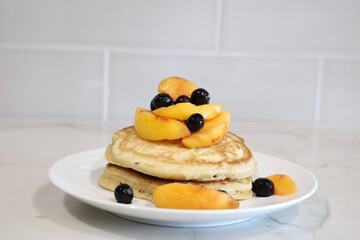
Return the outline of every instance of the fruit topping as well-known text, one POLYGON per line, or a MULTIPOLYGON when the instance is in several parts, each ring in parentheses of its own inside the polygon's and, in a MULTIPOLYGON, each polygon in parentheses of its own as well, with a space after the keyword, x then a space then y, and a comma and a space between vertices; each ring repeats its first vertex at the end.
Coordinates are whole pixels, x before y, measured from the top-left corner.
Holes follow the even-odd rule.
POLYGON ((198 113, 202 114, 204 116, 205 120, 210 120, 215 118, 219 116, 223 111, 223 106, 220 104, 204 104, 206 105, 202 105, 196 106, 198 113))
POLYGON ((218 190, 218 191, 228 194, 225 190, 218 190))
POLYGON ((185 95, 182 95, 180 96, 176 99, 175 104, 189 102, 191 102, 191 98, 185 95))
POLYGON ((132 188, 129 185, 125 184, 121 184, 117 186, 114 191, 114 195, 117 202, 120 203, 130 204, 132 202, 133 196, 134 195, 133 192, 132 188))
POLYGON ((167 139, 169 140, 180 139, 190 135, 190 131, 184 123, 175 119, 173 119, 157 115, 150 111, 142 108, 137 108, 135 115, 135 129, 137 136, 145 140, 162 140, 167 139))
POLYGON ((158 187, 154 190, 153 195, 153 199, 156 206, 162 208, 185 209, 235 209, 239 207, 239 202, 229 195, 225 193, 215 190, 193 185, 188 184, 176 183, 170 183, 158 187))
POLYGON ((163 80, 159 83, 158 89, 158 93, 167 93, 171 96, 174 101, 180 96, 183 95, 190 96, 193 91, 198 88, 195 84, 188 80, 178 77, 170 77, 163 80))
POLYGON ((199 89, 194 90, 191 95, 191 102, 196 105, 199 105, 208 104, 210 100, 210 95, 206 90, 202 88, 197 88, 199 89))
POLYGON ((273 182, 274 186, 274 195, 279 195, 281 196, 294 194, 296 191, 296 185, 294 180, 290 177, 286 175, 282 174, 276 174, 267 177, 265 177, 269 179, 273 182))
POLYGON ((196 132, 200 130, 204 125, 205 120, 203 116, 201 114, 197 113, 194 113, 196 114, 192 114, 186 121, 186 124, 188 128, 191 132, 196 132))
POLYGON ((150 104, 150 108, 153 112, 153 110, 156 110, 156 108, 152 100, 150 104))
POLYGON ((204 127, 197 132, 193 133, 190 135, 182 139, 182 142, 185 146, 190 148, 209 147, 218 143, 221 142, 227 132, 229 126, 230 120, 230 114, 227 112, 223 112, 216 118, 211 120, 205 121, 204 127))
POLYGON ((200 88, 190 81, 179 77, 170 77, 161 81, 158 86, 158 94, 152 100, 150 104, 151 111, 140 108, 136 109, 135 124, 135 128, 137 136, 145 140, 150 140, 154 141, 163 140, 171 140, 182 139, 182 143, 187 147, 191 148, 204 147, 209 147, 218 143, 223 139, 227 132, 230 121, 230 113, 223 113, 223 106, 220 104, 209 104, 210 99, 210 95, 205 89, 200 88))
POLYGON ((152 100, 150 106, 152 111, 153 110, 163 107, 167 107, 170 106, 174 104, 173 100, 170 96, 169 94, 165 93, 160 93, 162 94, 157 94, 152 100))
POLYGON ((267 197, 272 195, 274 191, 274 186, 273 182, 269 179, 265 178, 257 178, 253 183, 252 189, 256 196, 261 197, 267 197))
POLYGON ((220 104, 209 104, 198 106, 195 105, 191 103, 178 103, 178 104, 167 107, 165 107, 154 110, 154 113, 163 116, 175 119, 182 120, 187 120, 191 115, 195 113, 199 113, 203 116, 205 120, 209 120, 215 118, 220 115, 223 111, 223 106, 220 104))

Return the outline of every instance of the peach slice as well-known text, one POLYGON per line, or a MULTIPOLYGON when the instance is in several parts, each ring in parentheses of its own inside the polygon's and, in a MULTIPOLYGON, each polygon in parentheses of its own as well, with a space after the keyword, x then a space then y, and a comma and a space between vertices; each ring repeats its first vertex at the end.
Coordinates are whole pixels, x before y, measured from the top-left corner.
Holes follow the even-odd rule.
POLYGON ((223 192, 198 186, 188 184, 178 183, 170 183, 158 187, 154 190, 153 195, 153 199, 156 206, 162 208, 185 209, 235 209, 239 207, 239 202, 229 195, 223 192))
POLYGON ((159 108, 153 111, 156 114, 167 117, 180 120, 187 120, 191 115, 195 113, 199 113, 203 116, 205 120, 209 120, 215 118, 220 115, 223 111, 223 106, 220 104, 206 104, 197 106, 191 103, 180 103, 166 107, 159 108))
POLYGON ((296 191, 296 185, 294 180, 290 177, 286 175, 282 174, 277 174, 266 177, 267 178, 273 181, 274 187, 274 195, 279 195, 281 196, 294 194, 296 191))
POLYGON ((192 92, 196 89, 198 88, 195 84, 188 80, 178 77, 170 77, 161 81, 158 86, 158 93, 168 93, 172 98, 175 101, 179 96, 184 95, 190 97, 192 92))
POLYGON ((145 140, 162 140, 166 139, 169 140, 180 139, 189 135, 191 132, 183 122, 177 120, 164 117, 157 115, 150 111, 142 108, 137 108, 135 116, 135 129, 137 136, 145 140))
POLYGON ((221 142, 227 132, 230 122, 230 114, 227 112, 223 112, 216 118, 205 122, 204 127, 197 132, 193 133, 190 135, 182 139, 182 143, 187 147, 190 148, 209 147, 218 143, 221 142))
POLYGON ((211 120, 205 122, 205 124, 202 130, 204 131, 208 129, 210 129, 220 124, 225 123, 226 123, 226 130, 228 129, 230 122, 231 117, 229 112, 223 111, 219 116, 211 120))

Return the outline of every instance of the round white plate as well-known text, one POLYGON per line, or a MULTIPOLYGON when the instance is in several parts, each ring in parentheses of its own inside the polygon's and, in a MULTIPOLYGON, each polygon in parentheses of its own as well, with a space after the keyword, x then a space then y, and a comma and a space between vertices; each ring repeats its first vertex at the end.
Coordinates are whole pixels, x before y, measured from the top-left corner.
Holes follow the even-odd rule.
POLYGON ((313 174, 304 168, 291 162, 267 155, 259 153, 254 153, 255 158, 258 163, 258 176, 263 177, 274 174, 285 174, 291 176, 297 184, 297 190, 296 194, 285 196, 273 196, 264 198, 254 197, 248 200, 240 201, 240 206, 238 209, 224 210, 186 210, 166 209, 156 208, 154 204, 149 201, 134 198, 132 204, 121 204, 117 203, 112 192, 99 187, 97 181, 102 173, 107 162, 103 159, 105 149, 97 149, 72 155, 56 162, 49 170, 49 177, 52 183, 65 192, 74 197, 93 206, 113 213, 127 219, 150 224, 166 226, 185 227, 204 227, 225 225, 240 222, 256 216, 280 210, 289 207, 302 201, 311 196, 317 190, 317 181, 313 174))

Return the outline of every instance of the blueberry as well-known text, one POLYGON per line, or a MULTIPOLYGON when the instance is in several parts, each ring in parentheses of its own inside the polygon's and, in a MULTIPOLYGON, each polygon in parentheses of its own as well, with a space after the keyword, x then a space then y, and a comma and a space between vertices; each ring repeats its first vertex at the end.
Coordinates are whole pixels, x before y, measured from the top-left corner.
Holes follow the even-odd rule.
POLYGON ((174 104, 173 100, 170 96, 169 94, 165 93, 159 93, 161 94, 157 94, 152 100, 150 106, 152 111, 158 108, 165 107, 167 107, 174 104))
POLYGON ((267 197, 272 195, 274 191, 274 186, 273 182, 269 179, 265 178, 257 178, 253 183, 252 189, 256 196, 261 197, 267 197))
POLYGON ((205 122, 204 118, 201 114, 197 113, 194 114, 193 114, 186 120, 186 124, 188 128, 191 132, 196 132, 200 130, 204 125, 204 121, 205 122))
POLYGON ((175 104, 180 103, 191 102, 191 99, 189 97, 185 95, 182 95, 180 96, 176 99, 175 104))
POLYGON ((217 191, 222 192, 228 194, 225 190, 219 190, 217 191))
POLYGON ((150 107, 152 111, 156 109, 156 108, 153 101, 151 101, 150 107))
POLYGON ((117 186, 114 191, 114 195, 117 202, 120 203, 130 204, 132 202, 133 196, 133 191, 131 187, 129 185, 125 184, 121 184, 117 186))
POLYGON ((210 100, 210 95, 206 90, 202 88, 197 88, 199 89, 194 90, 191 95, 191 102, 196 105, 199 105, 208 104, 210 100))

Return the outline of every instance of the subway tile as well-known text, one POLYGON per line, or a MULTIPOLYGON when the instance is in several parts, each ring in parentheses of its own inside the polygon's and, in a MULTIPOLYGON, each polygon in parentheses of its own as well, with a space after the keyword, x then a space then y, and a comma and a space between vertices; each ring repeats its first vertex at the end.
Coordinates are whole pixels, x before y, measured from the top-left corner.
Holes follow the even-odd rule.
POLYGON ((6 42, 25 42, 65 44, 93 44, 113 46, 168 48, 177 49, 210 49, 214 47, 216 12, 216 0, 201 0, 197 1, 185 0, 173 0, 169 1, 161 0, 149 1, 145 0, 123 1, 114 0, 104 1, 87 0, 67 1, 56 0, 52 1, 43 0, 37 1, 31 1, 21 0, 17 1, 3 0, 0 4, 0 40, 6 42))
POLYGON ((222 49, 227 50, 252 51, 258 52, 270 51, 309 52, 326 52, 347 53, 360 52, 360 2, 356 0, 346 0, 342 1, 332 0, 324 0, 314 1, 308 0, 302 1, 290 0, 288 1, 276 0, 269 1, 265 0, 254 1, 250 0, 239 1, 235 0, 224 0, 223 13, 223 30, 222 49))
POLYGON ((344 60, 326 60, 324 66, 324 73, 322 97, 322 103, 320 119, 321 124, 328 125, 355 126, 360 126, 360 61, 344 60))
POLYGON ((99 120, 102 116, 102 92, 103 58, 101 54, 74 53, 18 50, 0 50, 0 117, 14 119, 74 120, 99 120))
POLYGON ((234 121, 273 123, 289 123, 312 124, 314 116, 315 90, 317 71, 317 62, 312 60, 267 59, 249 58, 212 57, 170 56, 115 54, 111 56, 110 73, 110 85, 109 116, 111 120, 126 119, 132 122, 134 118, 135 108, 140 107, 150 108, 150 101, 157 93, 158 83, 163 79, 170 76, 178 76, 186 78, 194 82, 200 87, 207 89, 211 95, 211 103, 221 103, 231 114, 234 121))

